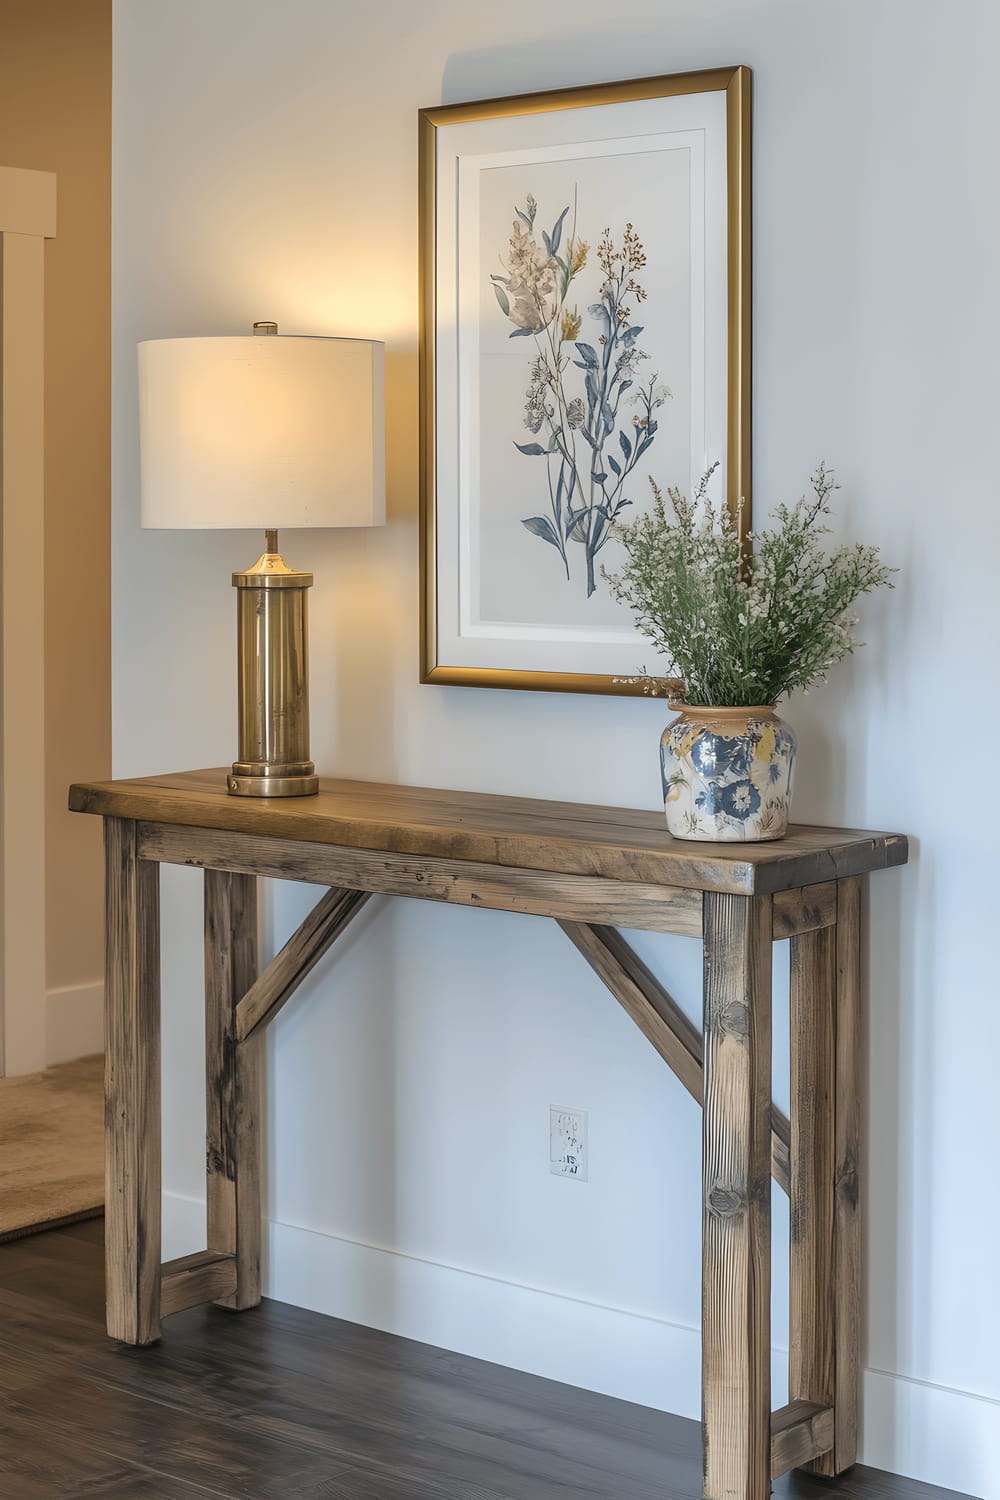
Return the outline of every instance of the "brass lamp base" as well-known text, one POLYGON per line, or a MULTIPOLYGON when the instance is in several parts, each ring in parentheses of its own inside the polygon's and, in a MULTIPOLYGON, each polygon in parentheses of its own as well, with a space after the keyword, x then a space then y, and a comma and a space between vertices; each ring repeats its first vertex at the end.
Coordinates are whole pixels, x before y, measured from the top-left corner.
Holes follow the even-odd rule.
MULTIPOLYGON (((313 770, 296 771, 291 768, 270 767, 266 774, 255 774, 256 770, 247 763, 234 762, 227 780, 228 791, 234 795, 257 797, 313 795, 318 792, 318 777, 313 770)), ((306 766, 312 767, 312 763, 307 761, 306 766)))
POLYGON ((278 551, 276 532, 268 531, 266 550, 252 568, 231 576, 237 591, 237 636, 239 687, 239 753, 226 782, 232 795, 259 797, 306 796, 318 792, 318 778, 309 755, 307 593, 314 575, 289 569, 278 551))

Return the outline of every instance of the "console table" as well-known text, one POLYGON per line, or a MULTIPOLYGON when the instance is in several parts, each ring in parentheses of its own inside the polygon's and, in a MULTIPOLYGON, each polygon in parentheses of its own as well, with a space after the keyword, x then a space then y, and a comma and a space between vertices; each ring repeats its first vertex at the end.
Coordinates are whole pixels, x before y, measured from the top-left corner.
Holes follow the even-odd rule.
POLYGON ((70 809, 104 816, 106 858, 106 1232, 108 1333, 129 1344, 148 1344, 160 1337, 161 1318, 203 1301, 243 1310, 260 1302, 260 1040, 265 1027, 374 892, 553 917, 703 1110, 703 1388, 704 1494, 708 1500, 767 1500, 771 1479, 798 1465, 835 1476, 855 1462, 859 1391, 861 924, 867 875, 907 859, 907 840, 899 835, 800 826, 776 843, 725 845, 673 841, 661 813, 325 779, 317 796, 267 801, 228 796, 224 769, 72 787, 70 809), (208 1247, 192 1256, 160 1264, 159 867, 162 862, 204 869, 208 1247), (623 940, 619 926, 698 937, 704 945, 704 1027, 696 1027, 623 940), (773 1176, 791 1196, 789 1404, 772 1412, 770 1396, 770 1183, 773 1176), (257 876, 315 883, 329 888, 276 957, 258 968, 257 876), (773 941, 791 939, 791 1119, 771 1101, 771 974, 773 941))

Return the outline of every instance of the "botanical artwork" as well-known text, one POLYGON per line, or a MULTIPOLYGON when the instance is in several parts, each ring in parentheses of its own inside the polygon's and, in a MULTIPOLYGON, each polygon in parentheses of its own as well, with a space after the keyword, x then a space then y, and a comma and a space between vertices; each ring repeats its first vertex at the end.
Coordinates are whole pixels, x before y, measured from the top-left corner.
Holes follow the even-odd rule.
POLYGON ((780 839, 787 825, 796 742, 791 729, 773 715, 766 719, 749 717, 736 733, 728 736, 684 714, 666 729, 661 744, 661 764, 667 826, 676 837, 719 841, 780 839))
POLYGON ((654 505, 650 482, 688 487, 717 459, 712 500, 732 505, 747 492, 749 411, 743 380, 749 329, 749 73, 738 68, 571 90, 563 100, 551 94, 436 107, 421 112, 422 680, 441 684, 614 693, 642 692, 640 668, 666 674, 670 662, 651 657, 640 624, 610 584, 625 564, 624 529, 654 505))
POLYGON ((594 247, 579 229, 578 190, 551 220, 552 229, 536 229, 540 205, 530 191, 522 206, 516 204, 509 242, 499 257, 502 269, 490 276, 500 313, 514 326, 508 337, 533 340, 525 370, 526 384, 522 426, 532 437, 513 444, 533 467, 525 492, 547 502, 539 512, 521 518, 528 533, 553 550, 566 583, 583 579, 588 599, 596 592, 599 578, 599 558, 623 509, 633 504, 628 481, 658 432, 657 412, 672 394, 656 372, 643 369, 649 357, 641 344, 643 325, 635 320, 648 295, 641 278, 647 259, 640 236, 630 221, 617 236, 604 226, 594 247), (602 274, 598 299, 580 308, 573 288, 593 254, 602 274))

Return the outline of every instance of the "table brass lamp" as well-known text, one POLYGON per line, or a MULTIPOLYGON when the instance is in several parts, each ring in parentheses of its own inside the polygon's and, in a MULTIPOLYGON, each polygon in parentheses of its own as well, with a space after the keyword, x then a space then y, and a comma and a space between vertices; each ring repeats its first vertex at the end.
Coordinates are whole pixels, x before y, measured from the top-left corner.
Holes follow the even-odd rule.
POLYGON ((275 323, 254 323, 254 335, 154 340, 139 344, 139 379, 142 525, 158 529, 261 528, 266 534, 265 551, 251 568, 231 575, 237 594, 239 755, 227 780, 230 793, 245 796, 298 796, 316 793, 319 784, 309 750, 307 594, 314 575, 288 568, 278 549, 277 529, 379 525, 385 521, 383 383, 383 345, 366 340, 278 336, 275 323))

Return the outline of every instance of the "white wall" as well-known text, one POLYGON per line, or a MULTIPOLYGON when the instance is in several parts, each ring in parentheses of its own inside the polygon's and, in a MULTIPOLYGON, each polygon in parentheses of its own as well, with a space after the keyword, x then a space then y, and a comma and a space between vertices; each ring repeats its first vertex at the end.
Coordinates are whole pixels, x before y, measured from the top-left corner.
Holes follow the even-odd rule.
MULTIPOLYGON (((801 740, 797 817, 914 834, 912 865, 872 882, 865 1458, 997 1500, 1000 1318, 996 1290, 997 989, 988 837, 996 821, 1000 721, 991 651, 997 628, 997 486, 993 458, 1000 337, 993 61, 1000 46, 1000 14, 990 0, 944 6, 888 0, 629 0, 572 0, 511 11, 467 0, 384 0, 361 7, 322 0, 129 0, 116 6, 114 664, 117 775, 227 762, 235 752, 232 570, 255 556, 256 536, 139 532, 133 344, 142 337, 248 330, 253 318, 275 317, 283 329, 387 338, 390 524, 382 533, 296 534, 287 555, 317 574, 312 604, 314 756, 325 773, 656 807, 661 707, 654 702, 424 687, 417 685, 416 108, 426 104, 740 61, 755 69, 755 475, 758 512, 798 492, 821 455, 840 469, 839 527, 880 545, 901 571, 896 592, 864 610, 870 646, 823 691, 788 708, 801 740)), ((554 926, 526 918, 377 901, 274 1029, 268 1061, 269 1292, 692 1415, 697 1413, 699 1113, 554 926), (586 1186, 547 1175, 548 1104, 589 1109, 593 1171, 586 1186)), ((198 878, 177 872, 166 878, 165 1087, 168 1228, 174 1250, 197 1244, 201 1162, 198 878)), ((696 946, 681 940, 642 938, 641 951, 694 1011, 701 986, 696 946)), ((285 887, 273 903, 273 941, 283 940, 314 894, 285 887)), ((780 1263, 774 1342, 785 1338, 780 1263)))

